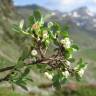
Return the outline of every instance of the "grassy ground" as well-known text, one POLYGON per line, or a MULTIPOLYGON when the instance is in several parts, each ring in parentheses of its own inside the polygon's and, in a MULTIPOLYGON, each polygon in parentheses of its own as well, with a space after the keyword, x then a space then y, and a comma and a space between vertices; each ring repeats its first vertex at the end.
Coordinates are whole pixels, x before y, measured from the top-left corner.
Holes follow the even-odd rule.
POLYGON ((84 56, 85 56, 89 59, 96 61, 96 48, 92 48, 94 49, 87 49, 82 51, 84 52, 82 52, 84 56))
POLYGON ((23 95, 19 93, 17 93, 7 88, 0 88, 0 96, 26 96, 24 95, 23 95))
POLYGON ((57 94, 53 96, 96 96, 96 86, 91 85, 93 86, 91 86, 81 86, 80 89, 79 87, 77 91, 71 91, 67 90, 66 92, 66 89, 61 92, 60 91, 55 93, 57 94))
MULTIPOLYGON (((77 91, 71 91, 73 92, 64 90, 62 91, 57 92, 52 96, 96 96, 96 85, 95 87, 93 86, 84 86, 80 87, 77 91)), ((35 95, 28 93, 29 94, 25 94, 23 93, 24 94, 17 93, 7 88, 0 88, 0 96, 40 96, 42 95, 38 95, 34 94, 35 95)))
POLYGON ((91 87, 81 87, 78 91, 76 96, 96 96, 96 88, 89 86, 91 87))

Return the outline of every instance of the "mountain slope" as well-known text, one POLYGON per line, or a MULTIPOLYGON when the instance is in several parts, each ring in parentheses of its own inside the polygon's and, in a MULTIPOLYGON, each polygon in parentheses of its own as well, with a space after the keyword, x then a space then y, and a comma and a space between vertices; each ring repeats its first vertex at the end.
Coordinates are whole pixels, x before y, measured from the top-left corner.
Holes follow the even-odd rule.
POLYGON ((35 5, 35 8, 34 5, 30 5, 29 7, 27 6, 19 7, 15 7, 17 8, 17 12, 26 20, 28 16, 32 14, 32 11, 36 9, 37 10, 38 8, 41 12, 46 18, 46 23, 47 21, 51 21, 55 22, 56 21, 60 23, 61 25, 62 26, 66 24, 68 24, 70 26, 69 31, 70 37, 72 37, 72 40, 80 47, 80 51, 77 53, 80 55, 76 55, 76 59, 77 58, 83 57, 88 64, 89 64, 88 69, 85 75, 85 80, 91 83, 96 81, 95 76, 94 78, 95 71, 94 73, 94 68, 96 68, 96 59, 95 61, 96 55, 95 56, 96 52, 96 30, 95 30, 96 28, 94 27, 96 22, 96 14, 95 14, 90 11, 89 11, 87 7, 82 7, 78 9, 74 10, 71 12, 67 13, 63 13, 55 10, 53 11, 54 10, 49 10, 44 8, 40 6, 35 5), (92 80, 89 79, 92 78, 92 80), (92 63, 92 67, 91 65, 92 63), (93 54, 95 55, 92 55, 93 54))
POLYGON ((0 62, 1 60, 0 64, 4 65, 2 63, 3 63, 2 59, 6 60, 6 63, 9 64, 15 63, 19 55, 19 51, 18 53, 19 48, 17 44, 16 43, 16 39, 15 35, 16 35, 12 30, 13 23, 14 24, 18 22, 16 20, 20 21, 18 20, 19 16, 16 11, 15 6, 14 8, 12 0, 0 0, 0 62))
POLYGON ((35 4, 34 5, 30 5, 22 6, 16 6, 16 9, 19 15, 21 15, 25 20, 26 22, 28 18, 28 17, 32 15, 33 10, 40 10, 40 11, 44 16, 48 14, 51 13, 51 10, 49 10, 40 6, 39 6, 35 4), (47 13, 47 14, 46 14, 46 13, 47 13))
POLYGON ((52 11, 54 10, 49 10, 37 5, 31 5, 27 6, 29 5, 21 7, 17 6, 16 8, 18 13, 26 20, 28 17, 29 16, 32 14, 33 10, 38 10, 36 9, 40 10, 43 15, 47 17, 46 20, 47 21, 54 21, 52 22, 56 21, 60 23, 61 25, 68 24, 70 26, 70 30, 69 31, 73 40, 78 42, 80 46, 81 45, 83 47, 96 47, 93 43, 94 40, 94 44, 96 42, 95 37, 96 39, 96 31, 94 25, 95 27, 95 21, 94 21, 96 18, 96 14, 95 14, 90 11, 89 11, 87 7, 82 7, 78 9, 74 10, 71 12, 67 13, 63 13, 56 10, 52 11), (82 40, 81 38, 82 36, 82 40))

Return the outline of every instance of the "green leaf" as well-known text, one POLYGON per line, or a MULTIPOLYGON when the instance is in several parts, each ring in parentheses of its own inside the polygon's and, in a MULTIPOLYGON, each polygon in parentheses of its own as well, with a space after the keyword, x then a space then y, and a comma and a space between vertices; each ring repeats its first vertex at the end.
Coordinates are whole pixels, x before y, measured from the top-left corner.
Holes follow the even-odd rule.
POLYGON ((28 47, 24 48, 24 49, 21 56, 20 57, 18 61, 20 60, 21 62, 21 60, 24 61, 27 57, 28 59, 29 54, 30 56, 31 50, 30 49, 32 48, 26 48, 28 47))
POLYGON ((49 30, 48 32, 49 36, 50 39, 54 39, 54 37, 53 32, 49 30))
POLYGON ((40 21, 41 19, 41 13, 37 10, 33 12, 34 18, 37 20, 35 21, 40 21))
POLYGON ((22 60, 18 60, 17 64, 15 66, 16 71, 19 67, 20 68, 24 67, 24 61, 22 60))
POLYGON ((67 81, 67 77, 66 79, 63 75, 61 82, 61 84, 65 84, 67 81))
POLYGON ((48 47, 49 43, 50 43, 49 38, 45 40, 45 46, 48 47))
POLYGON ((79 50, 79 47, 78 46, 73 44, 71 47, 76 50, 79 50))
POLYGON ((29 74, 30 70, 30 68, 28 66, 24 71, 22 75, 21 74, 21 78, 23 78, 29 74))
POLYGON ((61 31, 60 33, 64 38, 69 37, 69 35, 67 31, 61 31))
POLYGON ((68 48, 67 50, 69 54, 72 54, 73 53, 73 49, 72 48, 68 48))
POLYGON ((55 22, 53 26, 52 25, 51 29, 53 32, 53 34, 56 34, 57 31, 60 30, 60 25, 59 24, 55 22))
POLYGON ((67 60, 69 58, 71 54, 70 55, 70 51, 66 50, 64 53, 64 56, 67 60))
POLYGON ((26 88, 26 83, 22 81, 18 81, 20 82, 16 82, 16 84, 25 90, 28 91, 27 86, 26 88))
POLYGON ((39 69, 41 73, 46 71, 47 65, 45 64, 37 64, 37 68, 39 69))
POLYGON ((15 68, 22 68, 24 65, 24 61, 27 57, 28 59, 28 55, 29 56, 31 52, 31 47, 30 49, 26 47, 26 49, 25 47, 21 55, 18 60, 17 64, 16 64, 15 68))
POLYGON ((44 19, 45 18, 41 17, 40 24, 43 25, 44 23, 44 19))
POLYGON ((61 87, 62 79, 63 76, 61 72, 59 72, 54 75, 52 80, 53 82, 54 87, 59 88, 61 87))
POLYGON ((63 28, 63 31, 68 31, 69 29, 69 25, 67 24, 65 24, 63 28))
POLYGON ((30 16, 29 19, 29 23, 31 26, 35 23, 35 19, 34 16, 30 16))
POLYGON ((18 25, 14 24, 12 29, 14 32, 18 32, 18 33, 22 31, 18 25))
POLYGON ((82 57, 77 64, 78 68, 77 69, 79 70, 85 67, 87 65, 85 64, 87 63, 83 62, 82 57))
POLYGON ((57 88, 58 88, 62 87, 60 86, 59 75, 57 74, 58 75, 54 75, 52 80, 53 82, 53 86, 57 88))
POLYGON ((26 78, 27 81, 33 82, 34 81, 30 78, 26 78))
POLYGON ((76 61, 75 60, 74 58, 69 58, 68 61, 72 63, 76 61))
POLYGON ((80 81, 81 79, 80 75, 77 73, 75 73, 75 77, 77 81, 80 81))

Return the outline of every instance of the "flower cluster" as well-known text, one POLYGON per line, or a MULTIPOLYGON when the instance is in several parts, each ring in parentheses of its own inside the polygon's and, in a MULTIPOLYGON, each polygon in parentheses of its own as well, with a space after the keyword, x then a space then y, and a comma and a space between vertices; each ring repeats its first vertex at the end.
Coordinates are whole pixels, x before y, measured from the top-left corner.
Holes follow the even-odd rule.
POLYGON ((63 45, 63 46, 66 50, 67 49, 71 47, 71 42, 69 38, 67 37, 63 39, 59 42, 63 45))
POLYGON ((49 72, 45 72, 44 74, 46 78, 47 77, 50 81, 51 80, 53 79, 53 75, 48 73, 49 72))
POLYGON ((27 29, 23 29, 23 25, 24 23, 22 20, 19 27, 18 32, 22 32, 22 34, 27 35, 31 38, 31 44, 27 46, 30 46, 31 51, 29 50, 28 52, 26 51, 28 53, 25 59, 30 57, 33 61, 33 58, 35 58, 36 64, 31 65, 34 66, 34 65, 39 69, 41 73, 43 72, 44 74, 48 79, 53 81, 53 85, 56 87, 60 87, 61 83, 69 79, 69 77, 75 77, 77 76, 82 77, 87 66, 86 65, 82 60, 79 61, 75 68, 73 66, 74 61, 73 54, 74 51, 78 50, 78 46, 73 44, 73 43, 69 37, 68 31, 66 27, 62 28, 61 25, 55 22, 44 22, 43 20, 43 16, 37 11, 35 11, 33 15, 33 16, 30 17, 30 23, 27 29))
POLYGON ((77 73, 81 78, 83 76, 85 71, 87 67, 88 66, 84 64, 82 60, 81 60, 78 62, 82 64, 81 65, 79 64, 74 68, 77 72, 77 73))

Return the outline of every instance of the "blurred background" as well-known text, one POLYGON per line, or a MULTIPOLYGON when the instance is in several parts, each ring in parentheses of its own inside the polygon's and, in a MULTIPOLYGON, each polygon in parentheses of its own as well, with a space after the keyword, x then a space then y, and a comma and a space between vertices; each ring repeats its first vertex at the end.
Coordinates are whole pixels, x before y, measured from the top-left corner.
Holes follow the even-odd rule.
MULTIPOLYGON (((54 88, 46 88, 41 89, 36 86, 33 84, 31 89, 32 91, 28 96, 59 96, 57 95, 64 96, 96 96, 96 49, 96 0, 0 0, 0 68, 6 67, 7 66, 14 65, 16 62, 21 53, 23 48, 26 43, 27 42, 23 40, 27 39, 23 36, 14 32, 13 33, 12 27, 13 29, 13 24, 18 24, 21 19, 24 19, 26 23, 28 18, 31 14, 32 15, 33 10, 35 10, 39 9, 43 15, 44 16, 46 17, 46 21, 56 21, 60 23, 62 25, 67 24, 70 26, 69 31, 70 36, 72 39, 80 48, 79 52, 77 52, 76 57, 77 58, 83 57, 86 62, 88 63, 88 67, 81 81, 77 83, 78 82, 71 83, 67 91, 69 92, 64 92, 66 91, 65 89, 61 90, 57 93, 53 95, 52 95, 54 92, 54 88), (69 91, 70 88, 69 88, 71 85, 72 88, 71 89, 73 90, 69 91), (81 87, 77 90, 76 90, 78 86, 81 87), (82 85, 82 86, 77 85, 79 84, 82 85)), ((26 96, 28 95, 20 95, 12 91, 8 86, 10 85, 4 83, 0 85, 0 96, 26 96), (7 87, 9 88, 4 88, 7 87), (5 93, 6 90, 6 95, 5 93)), ((34 72, 32 72, 32 75, 35 80, 39 82, 34 82, 37 84, 47 84, 49 81, 34 72)), ((17 88, 17 92, 19 91, 20 94, 24 93, 25 92, 21 91, 17 88)), ((1 78, 2 76, 2 74, 4 75, 7 73, 1 73, 3 74, 0 73, 1 78)))

